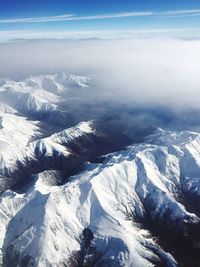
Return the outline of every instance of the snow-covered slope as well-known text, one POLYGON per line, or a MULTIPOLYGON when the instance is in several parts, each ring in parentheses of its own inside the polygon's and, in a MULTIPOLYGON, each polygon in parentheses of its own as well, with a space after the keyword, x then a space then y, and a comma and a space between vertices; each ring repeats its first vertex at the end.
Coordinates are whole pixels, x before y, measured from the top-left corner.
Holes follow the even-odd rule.
MULTIPOLYGON (((37 133, 37 126, 31 130, 32 124, 30 126, 28 122, 24 123, 22 118, 22 127, 18 128, 18 132, 14 134, 16 134, 16 144, 14 143, 11 145, 9 141, 9 131, 11 131, 11 135, 13 134, 12 130, 12 126, 6 125, 6 127, 9 127, 8 136, 5 137, 6 142, 3 142, 4 134, 7 128, 3 127, 2 134, 0 130, 0 139, 2 135, 2 139, 0 141, 1 150, 0 157, 0 173, 3 175, 7 175, 11 176, 21 169, 26 167, 33 162, 38 162, 50 158, 53 160, 58 159, 61 161, 62 158, 67 158, 71 155, 74 155, 75 151, 70 146, 74 143, 79 143, 81 138, 87 138, 87 135, 91 135, 94 131, 92 128, 92 122, 87 123, 83 122, 78 125, 54 134, 48 137, 42 138, 38 138, 37 140, 27 143, 26 139, 30 140, 31 134, 33 132, 35 138, 37 133), (25 134, 27 129, 27 135, 25 134)), ((46 168, 54 168, 49 162, 50 166, 45 165, 46 168)), ((13 140, 12 135, 10 138, 12 143, 13 140)), ((20 120, 17 122, 20 127, 20 120)))
POLYGON ((59 100, 63 99, 63 96, 70 97, 76 89, 85 88, 89 86, 90 78, 82 76, 71 75, 64 73, 59 74, 49 75, 50 74, 33 77, 28 78, 22 81, 15 81, 7 79, 2 79, 0 83, 0 96, 1 102, 5 103, 14 108, 22 112, 36 112, 40 111, 47 112, 58 109, 58 106, 59 100))
MULTIPOLYGON (((68 134, 62 129, 66 129, 71 123, 70 118, 65 114, 65 110, 60 111, 60 103, 69 101, 74 90, 78 92, 89 86, 90 79, 86 77, 66 74, 67 73, 59 73, 61 74, 48 75, 50 74, 27 78, 22 81, 15 81, 7 79, 1 79, 0 84, 0 188, 5 187, 9 180, 8 186, 10 186, 10 176, 29 161, 35 160, 42 153, 47 155, 49 153, 53 154, 54 152, 63 154, 65 149, 62 145, 62 135, 68 134), (43 139, 58 131, 61 131, 60 136, 61 139, 59 144, 58 135, 56 141, 56 135, 52 137, 52 141, 49 138, 43 139), (60 119, 62 127, 58 127, 55 125, 59 117, 60 119), (45 112, 46 117, 42 116, 45 112), (4 179, 6 175, 8 179, 4 179)), ((73 133, 75 139, 76 131, 74 127, 73 133)))
MULTIPOLYGON (((118 118, 115 113, 104 116, 108 109, 101 104, 83 104, 84 92, 90 90, 91 78, 62 73, 53 75, 43 75, 16 82, 8 79, 1 79, 0 84, 0 250, 0 266, 11 267, 62 267, 100 267, 123 266, 127 267, 166 266, 199 267, 199 259, 200 236, 200 134, 188 131, 168 131, 160 129, 143 139, 145 133, 152 133, 151 129, 142 126, 143 132, 138 131, 134 126, 141 124, 134 120, 129 126, 125 123, 116 125, 118 118)), ((127 117, 122 115, 119 119, 127 121, 127 117)), ((128 118, 133 115, 130 111, 128 118)))
MULTIPOLYGON (((185 196, 189 193, 194 192, 193 196, 198 202, 200 163, 200 135, 192 132, 159 132, 144 144, 131 146, 126 150, 110 154, 106 157, 103 163, 95 164, 87 163, 80 174, 70 177, 69 181, 62 185, 57 185, 60 175, 58 171, 46 171, 34 176, 34 183, 22 194, 9 191, 3 193, 0 200, 1 222, 1 244, 6 266, 72 266, 162 266, 178 266, 175 252, 173 256, 168 251, 161 247, 163 243, 161 229, 176 235, 177 241, 182 235, 189 243, 196 230, 200 230, 198 213, 195 209, 192 213, 180 196, 185 196), (157 225, 157 234, 160 234, 160 242, 153 238, 153 232, 151 224, 157 225)), ((195 242, 199 242, 197 235, 195 242)))

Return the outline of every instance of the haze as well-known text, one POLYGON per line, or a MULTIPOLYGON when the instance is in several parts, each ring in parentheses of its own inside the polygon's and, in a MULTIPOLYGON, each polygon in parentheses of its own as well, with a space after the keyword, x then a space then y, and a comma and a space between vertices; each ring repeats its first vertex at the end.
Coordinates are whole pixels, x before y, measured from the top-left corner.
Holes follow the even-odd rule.
POLYGON ((161 104, 181 108, 198 108, 200 101, 198 95, 200 91, 200 77, 199 73, 200 67, 200 40, 184 40, 161 38, 151 38, 149 39, 127 40, 94 40, 66 41, 46 40, 20 41, 0 44, 0 72, 1 76, 19 80, 29 76, 44 73, 54 73, 64 71, 79 74, 90 75, 94 80, 93 88, 89 92, 87 97, 96 97, 97 95, 110 101, 137 103, 148 105, 161 104))

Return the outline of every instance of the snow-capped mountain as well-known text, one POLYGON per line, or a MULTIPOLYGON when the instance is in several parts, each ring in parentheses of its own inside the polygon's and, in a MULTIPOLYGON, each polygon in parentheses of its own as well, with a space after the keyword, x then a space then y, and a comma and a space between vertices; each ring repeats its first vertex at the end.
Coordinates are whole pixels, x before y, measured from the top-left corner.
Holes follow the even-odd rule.
POLYGON ((73 95, 75 89, 80 88, 87 88, 90 82, 90 78, 86 77, 71 75, 64 73, 52 75, 44 75, 33 77, 28 78, 23 81, 14 81, 7 79, 2 79, 0 83, 1 84, 0 91, 0 95, 1 101, 18 110, 26 112, 31 112, 41 111, 46 112, 53 110, 57 108, 57 104, 61 97, 73 95))
POLYGON ((94 164, 87 163, 79 174, 70 177, 68 181, 62 184, 62 175, 57 171, 45 171, 32 176, 33 183, 22 192, 5 191, 1 196, 1 225, 2 249, 6 266, 65 266, 117 266, 153 266, 162 262, 164 266, 178 266, 179 254, 177 259, 161 246, 165 233, 171 233, 172 236, 169 241, 176 235, 176 242, 182 240, 194 247, 199 240, 198 234, 200 220, 198 216, 199 186, 198 181, 200 150, 200 135, 190 132, 160 132, 158 136, 152 136, 149 144, 134 145, 125 150, 107 155, 103 162, 94 164), (193 210, 188 209, 191 194, 197 207, 193 206, 193 210), (159 235, 161 240, 157 241, 152 233, 159 235))
POLYGON ((124 128, 116 126, 112 116, 104 116, 106 112, 102 106, 95 103, 93 108, 82 100, 85 90, 91 90, 91 78, 62 73, 53 75, 44 75, 29 78, 23 81, 13 81, 3 78, 0 83, 0 185, 1 189, 0 200, 0 233, 1 265, 8 267, 25 266, 52 267, 57 266, 72 267, 100 267, 124 266, 128 267, 159 266, 199 266, 200 228, 200 211, 199 207, 200 193, 200 134, 192 131, 172 131, 152 128, 144 126, 139 130, 134 128, 132 123, 124 128))

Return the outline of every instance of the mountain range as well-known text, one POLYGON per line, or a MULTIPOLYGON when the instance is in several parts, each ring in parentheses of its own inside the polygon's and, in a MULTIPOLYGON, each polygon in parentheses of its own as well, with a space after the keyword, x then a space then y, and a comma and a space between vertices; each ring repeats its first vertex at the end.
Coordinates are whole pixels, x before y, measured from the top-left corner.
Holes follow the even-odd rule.
POLYGON ((95 85, 92 77, 73 75, 64 72, 56 74, 44 74, 19 81, 0 79, 0 230, 1 266, 12 267, 102 267, 125 266, 129 267, 166 266, 198 267, 200 260, 199 252, 200 248, 200 133, 196 130, 162 127, 161 119, 152 121, 141 112, 137 113, 134 108, 130 110, 123 104, 119 106, 99 98, 97 93, 87 100, 95 85))

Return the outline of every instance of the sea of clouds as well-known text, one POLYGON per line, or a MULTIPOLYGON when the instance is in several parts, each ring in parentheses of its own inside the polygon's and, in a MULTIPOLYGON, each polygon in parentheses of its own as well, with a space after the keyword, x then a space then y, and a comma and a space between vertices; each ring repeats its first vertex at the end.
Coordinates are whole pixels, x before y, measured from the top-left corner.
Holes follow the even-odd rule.
POLYGON ((144 39, 125 40, 64 40, 42 40, 16 41, 0 44, 0 76, 19 80, 29 76, 45 73, 55 73, 64 71, 77 74, 88 75, 94 78, 93 90, 88 92, 88 97, 101 97, 110 101, 147 105, 156 105, 160 104, 177 108, 198 108, 200 103, 200 40, 185 40, 165 38, 152 38, 144 39))

